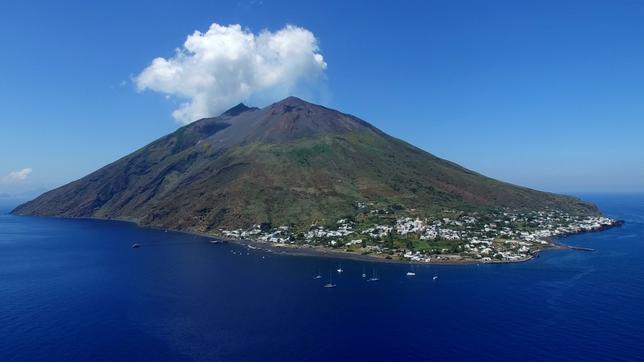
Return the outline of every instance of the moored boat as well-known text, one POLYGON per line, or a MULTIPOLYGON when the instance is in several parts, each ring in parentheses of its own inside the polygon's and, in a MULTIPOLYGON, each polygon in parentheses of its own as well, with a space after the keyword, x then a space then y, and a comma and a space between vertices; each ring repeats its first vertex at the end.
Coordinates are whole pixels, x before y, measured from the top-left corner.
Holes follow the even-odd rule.
POLYGON ((337 285, 333 283, 332 277, 332 273, 330 271, 329 276, 329 282, 322 287, 327 288, 335 288, 336 286, 337 285))

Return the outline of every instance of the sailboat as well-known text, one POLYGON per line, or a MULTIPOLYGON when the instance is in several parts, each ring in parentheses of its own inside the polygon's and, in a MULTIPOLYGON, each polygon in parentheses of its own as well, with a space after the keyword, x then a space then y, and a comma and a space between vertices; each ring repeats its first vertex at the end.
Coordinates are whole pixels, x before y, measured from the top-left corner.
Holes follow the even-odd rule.
POLYGON ((318 269, 318 272, 314 278, 315 279, 321 279, 322 277, 318 269))
POLYGON ((372 272, 372 277, 366 280, 369 282, 374 282, 379 281, 379 279, 376 275, 375 271, 375 267, 374 270, 372 272))
POLYGON ((328 283, 324 285, 324 288, 332 288, 336 287, 336 284, 333 284, 332 278, 332 274, 330 271, 329 276, 330 276, 329 281, 328 283))
POLYGON ((406 274, 406 276, 416 276, 416 274, 413 270, 413 264, 412 266, 411 264, 410 269, 406 274))
POLYGON ((341 264, 340 264, 337 270, 338 273, 342 273, 343 271, 342 266, 341 268, 341 264))
POLYGON ((366 273, 364 265, 363 267, 362 278, 366 278, 366 273))

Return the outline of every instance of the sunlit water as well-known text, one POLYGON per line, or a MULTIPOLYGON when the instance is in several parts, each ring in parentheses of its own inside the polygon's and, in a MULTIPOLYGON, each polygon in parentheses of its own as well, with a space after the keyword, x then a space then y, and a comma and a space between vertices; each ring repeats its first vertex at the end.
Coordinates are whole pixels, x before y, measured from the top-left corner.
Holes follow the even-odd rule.
POLYGON ((416 277, 404 276, 411 266, 308 257, 276 255, 232 245, 212 245, 205 239, 183 234, 144 229, 118 222, 27 217, 0 215, 0 360, 254 360, 258 361, 401 360, 632 360, 644 358, 644 195, 599 196, 591 195, 585 197, 597 203, 607 215, 627 220, 624 227, 566 238, 563 242, 593 248, 596 252, 551 251, 530 262, 509 265, 415 266, 416 277), (336 288, 323 288, 330 275, 340 264, 345 273, 332 273, 336 288), (361 276, 363 271, 379 274, 380 282, 368 283, 361 276), (141 248, 131 249, 133 242, 141 243, 141 248), (321 272, 323 279, 312 279, 321 272))

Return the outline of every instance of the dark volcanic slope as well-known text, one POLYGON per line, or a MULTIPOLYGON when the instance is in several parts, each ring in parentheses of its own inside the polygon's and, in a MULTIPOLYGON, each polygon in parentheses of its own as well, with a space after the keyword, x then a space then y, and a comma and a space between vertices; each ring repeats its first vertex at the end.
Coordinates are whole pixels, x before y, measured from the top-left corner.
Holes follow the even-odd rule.
POLYGON ((232 228, 265 222, 275 225, 290 224, 303 227, 315 222, 327 223, 355 213, 357 201, 370 201, 416 209, 427 217, 444 208, 463 210, 504 207, 533 209, 556 208, 575 213, 598 214, 594 206, 572 197, 541 192, 493 180, 437 157, 382 132, 358 118, 291 97, 262 109, 250 108, 240 104, 218 117, 203 119, 184 127, 81 179, 46 193, 14 210, 15 214, 78 217, 115 218, 136 221, 142 224, 176 229, 206 231, 222 227, 232 228))

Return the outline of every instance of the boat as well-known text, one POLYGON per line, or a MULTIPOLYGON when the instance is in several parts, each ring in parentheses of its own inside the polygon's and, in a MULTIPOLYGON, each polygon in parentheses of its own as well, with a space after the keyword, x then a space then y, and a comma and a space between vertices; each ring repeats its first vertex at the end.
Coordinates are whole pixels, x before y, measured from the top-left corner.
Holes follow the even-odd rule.
POLYGON ((415 276, 416 274, 417 273, 413 272, 410 271, 405 274, 408 276, 415 276))
POLYGON ((225 244, 228 242, 224 240, 213 239, 208 241, 210 242, 208 243, 215 244, 225 244))
POLYGON ((438 276, 436 275, 432 278, 434 281, 438 280, 438 276))
POLYGON ((329 276, 330 276, 329 281, 328 283, 324 285, 324 288, 335 288, 336 286, 336 284, 333 284, 332 278, 332 274, 330 271, 329 276))
POLYGON ((133 243, 131 247, 134 248, 138 248, 142 246, 138 243, 133 243))
POLYGON ((366 276, 365 267, 363 266, 362 278, 366 278, 366 276))
POLYGON ((375 282, 379 281, 379 279, 376 275, 375 270, 375 268, 372 273, 372 278, 371 276, 368 280, 367 278, 367 282, 375 282))
POLYGON ((337 270, 338 273, 342 273, 343 271, 342 267, 340 266, 342 265, 340 265, 337 270))

